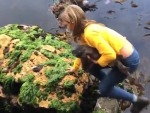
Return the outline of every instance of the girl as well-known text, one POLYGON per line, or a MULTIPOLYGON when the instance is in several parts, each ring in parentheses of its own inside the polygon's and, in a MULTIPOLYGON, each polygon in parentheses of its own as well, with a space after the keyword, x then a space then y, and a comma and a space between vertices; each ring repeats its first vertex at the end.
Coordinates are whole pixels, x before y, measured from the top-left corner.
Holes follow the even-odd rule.
MULTIPOLYGON (((140 61, 139 55, 137 51, 133 46, 126 38, 115 31, 96 22, 92 20, 87 20, 84 12, 79 6, 75 5, 68 5, 60 15, 59 18, 58 18, 62 25, 67 27, 67 29, 71 31, 75 41, 81 44, 85 44, 91 47, 92 47, 96 48, 101 55, 101 57, 96 61, 91 58, 88 55, 87 57, 93 62, 98 65, 88 71, 88 72, 98 78, 101 82, 100 81, 99 87, 100 95, 104 97, 108 97, 112 98, 121 99, 129 101, 133 103, 131 110, 132 113, 138 113, 150 103, 149 99, 145 97, 140 97, 130 93, 125 90, 118 87, 116 85, 121 82, 127 77, 116 68, 114 68, 106 75, 101 68, 101 67, 105 67, 109 65, 115 60, 117 56, 121 56, 122 57, 121 61, 125 66, 129 67, 131 73, 135 71, 139 65, 140 61)), ((75 72, 78 70, 81 64, 81 60, 78 58, 76 58, 74 64, 72 68, 70 68, 70 71, 75 72)))

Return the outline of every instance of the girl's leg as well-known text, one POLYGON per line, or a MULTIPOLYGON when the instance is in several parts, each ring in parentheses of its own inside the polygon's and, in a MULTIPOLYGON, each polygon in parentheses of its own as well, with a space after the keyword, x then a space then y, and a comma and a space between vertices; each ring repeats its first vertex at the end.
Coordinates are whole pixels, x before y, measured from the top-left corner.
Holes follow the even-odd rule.
MULTIPOLYGON (((123 59, 124 66, 125 65, 128 67, 130 67, 130 71, 131 73, 135 71, 137 69, 138 65, 140 62, 139 54, 138 53, 136 49, 135 49, 131 56, 125 59, 123 59)), ((133 105, 134 106, 132 106, 130 111, 132 112, 130 113, 138 113, 142 110, 147 106, 150 104, 150 100, 148 98, 144 97, 143 96, 139 97, 136 96, 136 98, 138 99, 134 100, 133 105)))
POLYGON ((127 100, 133 103, 133 105, 131 109, 131 113, 138 113, 144 108, 149 105, 150 102, 148 98, 144 97, 138 97, 135 95, 128 92, 127 91, 120 88, 116 86, 114 85, 116 85, 120 82, 121 82, 125 79, 125 75, 124 75, 117 69, 115 68, 111 70, 108 75, 105 75, 102 70, 97 71, 93 71, 92 75, 93 74, 96 74, 96 77, 98 77, 101 81, 99 85, 99 89, 101 96, 105 97, 109 97, 111 98, 127 100), (99 71, 100 73, 100 77, 97 76, 98 73, 99 71))
POLYGON ((129 93, 126 91, 116 86, 114 86, 121 82, 127 77, 121 73, 117 68, 113 68, 110 72, 109 71, 107 76, 106 74, 101 68, 99 65, 95 65, 95 67, 94 67, 90 70, 90 74, 94 75, 97 78, 101 81, 99 85, 99 89, 101 96, 106 97, 114 98, 118 99, 122 99, 130 101, 134 100, 133 99, 133 94, 129 93))
MULTIPOLYGON (((120 88, 116 86, 119 83, 123 81, 126 77, 123 73, 120 72, 118 68, 116 68, 112 69, 109 73, 108 76, 105 77, 104 80, 102 80, 99 86, 99 90, 100 90, 102 96, 108 96, 112 98, 121 99, 127 100, 131 102, 133 102, 137 96, 135 96, 135 95, 128 92, 127 91, 120 88)), ((135 49, 134 51, 131 56, 130 56, 127 58, 122 60, 123 64, 130 68, 130 71, 133 72, 136 70, 140 61, 139 59, 139 55, 137 51, 135 49)))
MULTIPOLYGON (((108 75, 105 75, 101 69, 101 68, 97 66, 97 67, 92 70, 91 71, 90 73, 94 75, 96 77, 100 79, 101 81, 99 85, 99 89, 101 96, 106 97, 114 98, 119 99, 127 100, 133 103, 131 110, 132 113, 138 113, 150 103, 149 99, 145 97, 138 97, 135 95, 128 92, 127 91, 120 88, 116 86, 119 83, 123 81, 126 77, 125 75, 120 72, 117 68, 112 69, 109 73, 108 75)), ((135 71, 137 68, 140 61, 139 59, 139 55, 137 51, 135 49, 133 53, 130 57, 126 58, 128 59, 123 59, 123 64, 131 69, 130 71, 131 73, 135 71)))
POLYGON ((100 81, 104 79, 106 75, 102 70, 104 70, 97 64, 96 64, 89 70, 88 71, 88 72, 100 80, 100 81))
POLYGON ((101 96, 113 98, 127 100, 131 102, 135 101, 134 100, 134 94, 132 94, 123 89, 120 88, 116 86, 117 84, 123 81, 126 77, 125 75, 120 72, 117 68, 113 68, 104 79, 100 82, 99 87, 99 89, 101 96))

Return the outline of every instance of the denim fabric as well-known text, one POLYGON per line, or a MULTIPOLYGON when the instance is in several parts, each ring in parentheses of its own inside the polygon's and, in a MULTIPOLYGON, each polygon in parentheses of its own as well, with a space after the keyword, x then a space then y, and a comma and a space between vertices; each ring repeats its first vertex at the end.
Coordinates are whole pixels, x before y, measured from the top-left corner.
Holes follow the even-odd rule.
POLYGON ((135 48, 132 54, 132 56, 131 54, 128 58, 124 59, 121 60, 124 65, 130 68, 131 73, 135 71, 137 68, 140 62, 140 58, 139 54, 135 48))
MULTIPOLYGON (((106 97, 114 98, 119 99, 127 100, 131 102, 133 102, 133 94, 130 93, 125 90, 118 87, 116 85, 124 80, 127 77, 122 73, 120 72, 118 68, 115 67, 110 70, 112 71, 110 71, 106 74, 100 66, 96 65, 88 72, 93 75, 99 79, 101 81, 99 85, 99 89, 101 96, 106 97)), ((135 49, 133 53, 133 54, 127 58, 126 59, 122 59, 123 64, 130 68, 130 71, 133 72, 137 69, 139 62, 140 64, 139 55, 138 53, 135 49)))

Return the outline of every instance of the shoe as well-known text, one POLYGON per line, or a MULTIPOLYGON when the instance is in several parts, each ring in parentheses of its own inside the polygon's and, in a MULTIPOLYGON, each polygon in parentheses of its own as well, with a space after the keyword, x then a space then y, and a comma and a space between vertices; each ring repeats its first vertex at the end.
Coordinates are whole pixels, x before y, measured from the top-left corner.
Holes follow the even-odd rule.
POLYGON ((147 107, 150 103, 150 100, 148 98, 144 97, 138 97, 138 98, 137 102, 133 103, 133 105, 130 111, 132 112, 130 113, 140 113, 140 111, 147 107))

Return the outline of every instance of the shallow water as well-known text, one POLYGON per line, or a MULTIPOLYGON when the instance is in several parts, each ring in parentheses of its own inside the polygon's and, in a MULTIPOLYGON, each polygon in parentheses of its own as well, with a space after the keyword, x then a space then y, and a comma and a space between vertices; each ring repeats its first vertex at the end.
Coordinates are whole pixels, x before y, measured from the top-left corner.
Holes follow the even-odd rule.
MULTIPOLYGON (((131 0, 127 0, 127 1, 121 4, 112 2, 114 0, 110 0, 110 4, 105 4, 105 0, 88 0, 92 3, 96 2, 97 7, 96 11, 92 12, 86 12, 87 17, 90 19, 94 19, 105 24, 107 26, 117 31, 123 35, 127 37, 127 39, 131 41, 135 47, 139 51, 141 58, 141 64, 139 70, 147 76, 145 77, 150 77, 149 75, 150 71, 150 59, 149 61, 150 55, 150 36, 143 36, 146 34, 150 34, 150 30, 144 29, 145 26, 149 26, 145 23, 150 22, 150 0, 132 0, 139 6, 135 8, 131 7, 131 0), (109 10, 114 11, 110 14, 106 12, 111 11, 109 10)), ((58 30, 58 25, 54 15, 50 12, 48 10, 48 5, 53 3, 52 0, 0 0, 0 26, 4 26, 4 25, 17 23, 21 24, 34 25, 38 25, 42 27, 45 30, 49 32, 54 33, 58 30)), ((145 95, 150 98, 150 94, 149 96, 150 90, 150 86, 149 83, 146 87, 146 93, 145 95)), ((148 110, 143 111, 143 113, 148 113, 150 112, 150 108, 149 106, 148 110)), ((129 113, 128 109, 125 113, 129 113)))
POLYGON ((48 11, 49 3, 53 1, 51 0, 0 0, 0 26, 3 26, 8 24, 15 23, 31 25, 38 25, 40 26, 47 31, 51 31, 49 30, 53 28, 56 27, 57 27, 57 23, 55 17, 48 11))

